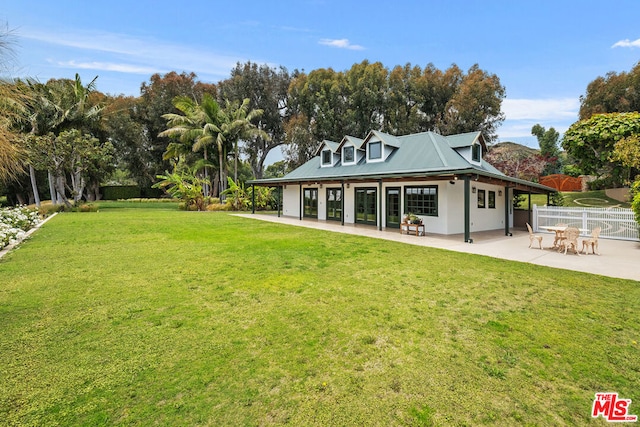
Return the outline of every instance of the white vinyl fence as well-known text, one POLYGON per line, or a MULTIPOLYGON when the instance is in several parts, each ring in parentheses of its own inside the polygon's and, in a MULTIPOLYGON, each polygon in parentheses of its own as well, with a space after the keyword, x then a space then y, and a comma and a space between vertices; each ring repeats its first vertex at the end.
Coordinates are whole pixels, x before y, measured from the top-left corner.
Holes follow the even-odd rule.
POLYGON ((579 228, 589 230, 585 235, 589 235, 594 228, 600 226, 602 230, 599 238, 639 241, 639 237, 638 224, 635 220, 633 211, 631 209, 619 208, 583 208, 567 207, 545 206, 539 207, 534 204, 532 215, 533 227, 535 231, 542 231, 539 227, 551 226, 562 223, 579 228))

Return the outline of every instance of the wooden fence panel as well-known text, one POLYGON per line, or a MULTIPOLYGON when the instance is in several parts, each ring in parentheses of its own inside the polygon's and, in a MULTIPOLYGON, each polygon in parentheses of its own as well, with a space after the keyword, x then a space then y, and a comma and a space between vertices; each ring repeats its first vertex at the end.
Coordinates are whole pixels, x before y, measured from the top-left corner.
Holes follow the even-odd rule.
POLYGON ((554 174, 546 176, 540 177, 540 184, 557 189, 559 191, 582 191, 582 179, 573 177, 567 175, 559 174, 554 174))

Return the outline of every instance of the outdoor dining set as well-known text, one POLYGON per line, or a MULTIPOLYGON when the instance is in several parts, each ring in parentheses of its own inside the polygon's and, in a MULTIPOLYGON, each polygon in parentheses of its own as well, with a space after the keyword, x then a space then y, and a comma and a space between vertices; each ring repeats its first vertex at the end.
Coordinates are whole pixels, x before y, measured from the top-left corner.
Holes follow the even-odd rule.
MULTIPOLYGON (((579 250, 579 239, 582 234, 586 234, 589 230, 569 226, 563 223, 559 223, 554 226, 540 226, 539 228, 555 233, 553 245, 551 248, 563 253, 566 255, 569 250, 580 256, 580 251, 587 255, 590 249, 593 254, 599 255, 598 248, 598 239, 601 231, 601 227, 597 227, 592 230, 590 237, 581 239, 581 247, 579 250)), ((537 241, 540 249, 543 249, 542 242, 543 236, 534 234, 531 225, 527 223, 527 228, 529 232, 529 249, 537 241)))

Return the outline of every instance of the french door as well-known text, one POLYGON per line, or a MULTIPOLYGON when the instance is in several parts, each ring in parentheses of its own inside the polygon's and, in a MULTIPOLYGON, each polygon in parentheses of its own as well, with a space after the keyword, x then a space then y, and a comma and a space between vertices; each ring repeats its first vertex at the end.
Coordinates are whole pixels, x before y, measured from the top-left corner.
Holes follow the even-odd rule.
POLYGON ((327 220, 341 221, 342 217, 342 190, 339 188, 328 188, 326 193, 326 203, 327 209, 326 216, 327 220))
POLYGON ((356 223, 359 223, 373 225, 377 225, 377 188, 355 188, 355 201, 356 223))
POLYGON ((305 188, 304 191, 304 217, 313 218, 318 218, 318 188, 305 188))
POLYGON ((401 215, 400 210, 400 202, 401 188, 386 188, 386 228, 399 228, 401 215))

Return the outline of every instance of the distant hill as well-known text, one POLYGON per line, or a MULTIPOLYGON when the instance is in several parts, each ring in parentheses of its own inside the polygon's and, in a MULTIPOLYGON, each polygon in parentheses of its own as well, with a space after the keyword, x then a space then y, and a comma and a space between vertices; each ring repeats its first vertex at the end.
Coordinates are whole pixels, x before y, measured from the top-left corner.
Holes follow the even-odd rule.
POLYGON ((513 155, 520 158, 525 157, 532 155, 540 154, 540 150, 529 147, 518 143, 505 141, 506 142, 501 142, 488 146, 488 152, 493 152, 494 154, 509 155, 513 155))

